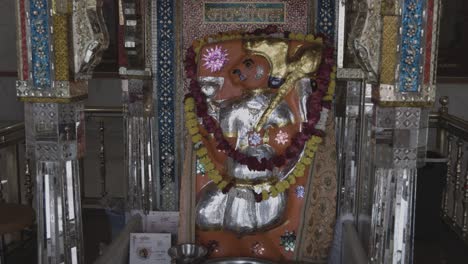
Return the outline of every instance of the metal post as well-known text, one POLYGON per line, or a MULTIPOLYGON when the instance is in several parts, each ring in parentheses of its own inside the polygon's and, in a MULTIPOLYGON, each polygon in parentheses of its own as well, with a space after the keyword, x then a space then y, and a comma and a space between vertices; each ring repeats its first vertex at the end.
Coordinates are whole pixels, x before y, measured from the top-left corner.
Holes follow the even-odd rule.
POLYGON ((26 158, 25 161, 25 182, 24 184, 26 188, 26 192, 25 197, 28 205, 31 206, 32 206, 33 196, 33 184, 30 167, 30 159, 26 158))
POLYGON ((448 157, 447 162, 447 166, 446 181, 444 189, 443 201, 442 206, 443 204, 442 212, 444 217, 448 217, 448 202, 449 192, 448 194, 449 188, 448 188, 452 174, 452 162, 451 158, 452 146, 451 147, 452 139, 453 138, 450 134, 447 138, 448 153, 447 156, 448 157))
POLYGON ((453 219, 452 217, 453 225, 453 226, 457 226, 458 224, 458 206, 460 186, 460 179, 462 171, 461 171, 463 155, 463 149, 462 151, 463 145, 464 145, 463 140, 459 139, 457 142, 457 147, 456 168, 456 173, 452 183, 454 187, 453 194, 453 207, 452 211, 453 219))
POLYGON ((463 204, 463 210, 462 229, 462 236, 466 238, 467 238, 468 232, 468 166, 467 166, 465 174, 464 186, 463 191, 464 189, 463 204))
POLYGON ((105 197, 107 195, 106 186, 106 167, 105 146, 105 135, 104 133, 105 129, 104 125, 104 121, 101 120, 99 123, 100 124, 99 128, 100 142, 100 149, 99 156, 100 166, 101 186, 101 197, 105 197))
POLYGON ((448 108, 449 100, 447 96, 444 96, 439 99, 439 104, 440 102, 441 106, 438 111, 440 115, 439 118, 439 123, 437 131, 436 144, 437 148, 440 152, 440 154, 445 155, 447 155, 447 151, 446 153, 447 147, 447 131, 445 128, 445 121, 441 118, 444 114, 448 114, 448 108))

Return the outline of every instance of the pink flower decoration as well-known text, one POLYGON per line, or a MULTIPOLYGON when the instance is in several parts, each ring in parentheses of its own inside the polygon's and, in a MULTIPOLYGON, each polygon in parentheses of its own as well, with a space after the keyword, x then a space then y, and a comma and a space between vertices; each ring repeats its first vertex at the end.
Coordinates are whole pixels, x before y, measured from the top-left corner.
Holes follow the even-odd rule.
POLYGON ((251 250, 253 254, 258 255, 256 256, 260 256, 263 255, 265 251, 265 247, 264 247, 263 243, 259 242, 255 242, 252 246, 251 250))
POLYGON ((222 49, 222 47, 217 45, 213 48, 211 48, 207 49, 206 53, 204 54, 202 59, 204 62, 203 66, 212 72, 217 72, 221 70, 221 69, 225 64, 228 60, 228 54, 226 49, 222 49))
POLYGON ((281 130, 280 130, 277 135, 276 134, 275 140, 277 143, 278 144, 284 145, 285 144, 288 142, 289 137, 287 133, 281 130))

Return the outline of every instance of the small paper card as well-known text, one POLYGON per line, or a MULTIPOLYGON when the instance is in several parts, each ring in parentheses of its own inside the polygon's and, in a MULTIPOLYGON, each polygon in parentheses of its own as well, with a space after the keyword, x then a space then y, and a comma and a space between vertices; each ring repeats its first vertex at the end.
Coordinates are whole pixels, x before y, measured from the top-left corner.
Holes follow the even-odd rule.
POLYGON ((171 246, 171 234, 167 233, 131 233, 130 236, 130 253, 129 251, 130 264, 171 264, 171 259, 169 255, 168 256, 168 251, 171 246))
POLYGON ((146 216, 145 227, 145 231, 149 233, 170 233, 176 235, 178 231, 179 217, 179 212, 175 211, 152 211, 146 216))

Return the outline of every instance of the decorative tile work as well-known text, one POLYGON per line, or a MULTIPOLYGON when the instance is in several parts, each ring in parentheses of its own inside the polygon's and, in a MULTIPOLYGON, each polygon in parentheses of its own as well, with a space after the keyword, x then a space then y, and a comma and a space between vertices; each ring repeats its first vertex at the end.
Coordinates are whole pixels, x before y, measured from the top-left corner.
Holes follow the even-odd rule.
MULTIPOLYGON (((185 51, 189 47, 194 40, 203 36, 216 34, 220 32, 235 30, 252 31, 259 27, 263 27, 262 25, 233 23, 203 23, 203 4, 210 1, 202 1, 184 0, 183 7, 184 12, 183 17, 184 18, 183 25, 183 46, 185 51)), ((280 31, 287 30, 293 32, 301 32, 305 33, 308 31, 309 17, 309 1, 303 0, 295 0, 293 1, 281 1, 285 3, 285 10, 287 10, 286 23, 282 24, 276 24, 280 31), (301 19, 293 19, 295 18, 303 18, 301 19)), ((257 0, 244 0, 245 3, 254 2, 260 2, 257 0)), ((330 5, 333 0, 326 0, 333 9, 335 5, 330 5)), ((225 2, 240 2, 237 0, 226 0, 225 2)))
POLYGON ((90 1, 72 0, 73 9, 71 23, 72 36, 71 40, 73 47, 73 65, 72 69, 75 79, 90 79, 94 68, 101 60, 102 52, 109 46, 109 37, 102 16, 102 7, 98 3, 101 1, 90 1))
POLYGON ((419 128, 419 124, 421 112, 421 109, 417 108, 409 108, 401 107, 395 109, 395 127, 398 129, 417 129, 419 128))
POLYGON ((348 40, 348 45, 352 45, 358 63, 365 72, 369 82, 377 82, 378 78, 377 74, 378 74, 380 58, 382 26, 382 18, 380 12, 381 4, 380 6, 380 1, 369 1, 365 0, 365 4, 361 2, 359 5, 359 12, 364 13, 365 15, 365 21, 356 21, 355 25, 362 22, 364 25, 361 33, 355 40, 348 40), (355 43, 350 43, 352 41, 355 43))
POLYGON ((326 35, 331 39, 334 39, 335 29, 335 0, 317 0, 317 14, 316 33, 322 33, 326 35))
POLYGON ((396 53, 397 49, 398 42, 399 20, 399 16, 383 16, 383 29, 381 59, 381 69, 380 82, 384 84, 395 84, 395 77, 397 61, 396 53))
POLYGON ((48 89, 51 85, 51 76, 50 53, 49 49, 50 45, 49 25, 48 4, 48 0, 33 0, 30 4, 30 14, 31 36, 32 71, 34 86, 39 89, 48 89))
POLYGON ((421 114, 421 108, 411 108, 399 107, 395 109, 395 134, 393 143, 394 147, 393 151, 394 167, 399 168, 416 168, 417 157, 418 139, 419 135, 418 130, 420 126, 421 114))
POLYGON ((365 75, 361 68, 338 68, 337 71, 337 79, 356 80, 360 80, 365 78, 365 75))
POLYGON ((424 65, 424 81, 423 83, 425 86, 431 84, 431 77, 433 73, 431 71, 431 64, 433 63, 432 58, 434 56, 432 52, 433 47, 432 43, 433 39, 433 26, 434 20, 433 22, 434 14, 434 0, 429 0, 426 13, 427 13, 426 32, 425 58, 424 65))
POLYGON ((298 186, 296 186, 295 193, 297 198, 302 198, 300 199, 304 198, 305 194, 305 190, 304 186, 300 185, 298 186))
POLYGON ((264 247, 263 243, 259 242, 255 242, 252 246, 252 250, 251 250, 254 255, 258 256, 262 256, 264 254, 265 250, 265 245, 264 247))
POLYGON ((397 11, 398 3, 396 3, 400 0, 382 0, 381 7, 381 11, 382 15, 392 16, 393 15, 397 15, 397 11))
POLYGON ((26 26, 27 21, 26 20, 26 13, 25 0, 19 0, 17 3, 18 13, 19 21, 18 19, 19 27, 17 30, 19 36, 18 37, 19 41, 18 42, 19 68, 18 66, 19 73, 20 71, 19 79, 24 80, 29 80, 29 64, 27 44, 27 38, 28 36, 26 26))
MULTIPOLYGON (((434 85, 436 81, 435 81, 437 70, 437 60, 438 48, 437 50, 439 40, 440 20, 442 5, 441 0, 432 0, 433 5, 431 10, 432 14, 432 26, 427 28, 432 30, 432 41, 431 46, 432 48, 430 54, 431 54, 430 73, 430 77, 427 85, 434 85)), ((435 97, 431 99, 434 103, 435 97)))
POLYGON ((64 81, 69 80, 69 67, 68 44, 68 15, 58 15, 58 14, 53 17, 54 33, 53 39, 54 41, 55 77, 56 80, 64 81))
POLYGON ((205 2, 203 7, 204 23, 247 23, 254 24, 263 23, 268 24, 283 23, 285 22, 286 14, 285 3, 271 2, 255 2, 251 3, 243 2, 236 2, 232 3, 224 2, 220 3, 210 2, 205 2))
POLYGON ((35 89, 31 81, 26 81, 18 80, 16 83, 16 91, 17 95, 22 101, 45 102, 53 102, 64 103, 68 102, 75 101, 86 98, 88 89, 87 82, 85 81, 77 81, 73 82, 69 81, 56 81, 52 82, 52 87, 46 91, 39 90, 35 89))
POLYGON ((175 63, 177 63, 175 56, 175 23, 174 19, 175 7, 174 1, 167 0, 157 1, 156 7, 157 11, 157 26, 156 39, 157 43, 156 50, 157 57, 153 57, 155 69, 155 86, 157 106, 159 153, 160 172, 159 172, 162 191, 162 204, 160 209, 167 210, 176 210, 178 202, 175 196, 175 148, 175 128, 175 110, 174 97, 176 88, 175 77, 175 63))
POLYGON ((199 175, 203 176, 204 177, 206 173, 205 167, 204 166, 197 157, 196 162, 196 174, 199 175))
POLYGON ((32 111, 31 111, 33 118, 32 117, 33 127, 32 134, 37 141, 58 141, 58 118, 57 114, 58 110, 58 105, 51 103, 33 103, 32 106, 32 111))
POLYGON ((332 241, 336 215, 337 184, 336 167, 336 144, 334 114, 330 113, 327 123, 326 129, 327 133, 323 143, 319 147, 317 151, 311 176, 311 185, 309 188, 309 194, 306 198, 305 211, 305 216, 303 224, 301 240, 298 244, 299 256, 301 260, 321 263, 327 260, 332 241))
POLYGON ((421 84, 420 81, 420 68, 422 64, 421 48, 423 47, 423 13, 426 1, 424 0, 404 0, 404 5, 402 9, 402 31, 400 48, 401 50, 400 64, 399 79, 399 92, 418 92, 421 84))
POLYGON ((289 251, 293 252, 295 250, 296 242, 296 235, 294 231, 287 231, 283 234, 285 235, 281 235, 280 240, 280 244, 284 249, 285 251, 289 251))

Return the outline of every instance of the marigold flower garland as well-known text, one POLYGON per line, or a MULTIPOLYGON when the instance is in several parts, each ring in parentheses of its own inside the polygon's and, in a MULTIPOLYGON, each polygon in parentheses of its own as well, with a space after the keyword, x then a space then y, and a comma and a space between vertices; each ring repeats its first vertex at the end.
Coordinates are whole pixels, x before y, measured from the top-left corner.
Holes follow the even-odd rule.
MULTIPOLYGON (((202 145, 202 136, 199 129, 199 118, 207 132, 212 133, 217 141, 217 148, 241 164, 246 165, 252 170, 271 170, 275 167, 281 167, 288 161, 296 160, 304 149, 304 154, 298 161, 294 169, 286 179, 275 183, 267 190, 263 190, 261 194, 254 193, 257 202, 273 197, 286 190, 296 181, 296 177, 303 177, 306 166, 311 164, 316 150, 322 139, 324 132, 315 128, 320 118, 321 109, 325 108, 330 109, 335 87, 335 70, 333 58, 333 47, 325 45, 321 63, 314 79, 317 86, 317 91, 307 99, 307 121, 302 124, 303 132, 298 132, 292 138, 291 143, 286 150, 285 155, 277 155, 270 159, 263 158, 259 160, 255 157, 248 156, 233 148, 224 137, 222 130, 214 119, 207 114, 206 99, 196 79, 197 66, 196 61, 200 48, 205 44, 206 40, 196 41, 186 54, 186 76, 191 79, 189 88, 190 93, 186 95, 185 106, 186 127, 197 150, 197 156, 205 168, 206 174, 225 194, 236 184, 234 180, 225 180, 221 175, 209 157, 207 149, 202 145)), ((286 38, 304 41, 323 41, 319 38, 316 38, 312 35, 285 33, 286 38)), ((241 34, 224 34, 209 38, 209 42, 214 42, 242 38, 241 34)), ((275 33, 271 27, 267 27, 263 32, 258 30, 248 35, 259 35, 265 33, 270 34, 275 33)))
MULTIPOLYGON (((185 100, 185 106, 186 126, 187 130, 191 136, 192 142, 197 146, 196 155, 202 165, 204 166, 206 175, 214 182, 223 193, 227 193, 231 187, 235 187, 235 182, 225 180, 217 169, 209 156, 206 148, 203 144, 198 124, 198 119, 195 113, 195 100, 190 97, 185 100)), ((296 182, 296 178, 303 177, 305 173, 305 168, 312 163, 314 156, 319 144, 322 142, 322 138, 318 136, 313 136, 305 143, 304 155, 299 160, 293 170, 286 179, 277 182, 268 189, 270 190, 263 190, 261 194, 254 193, 256 196, 256 201, 259 202, 263 200, 267 200, 270 196, 275 197, 286 190, 296 182)))

